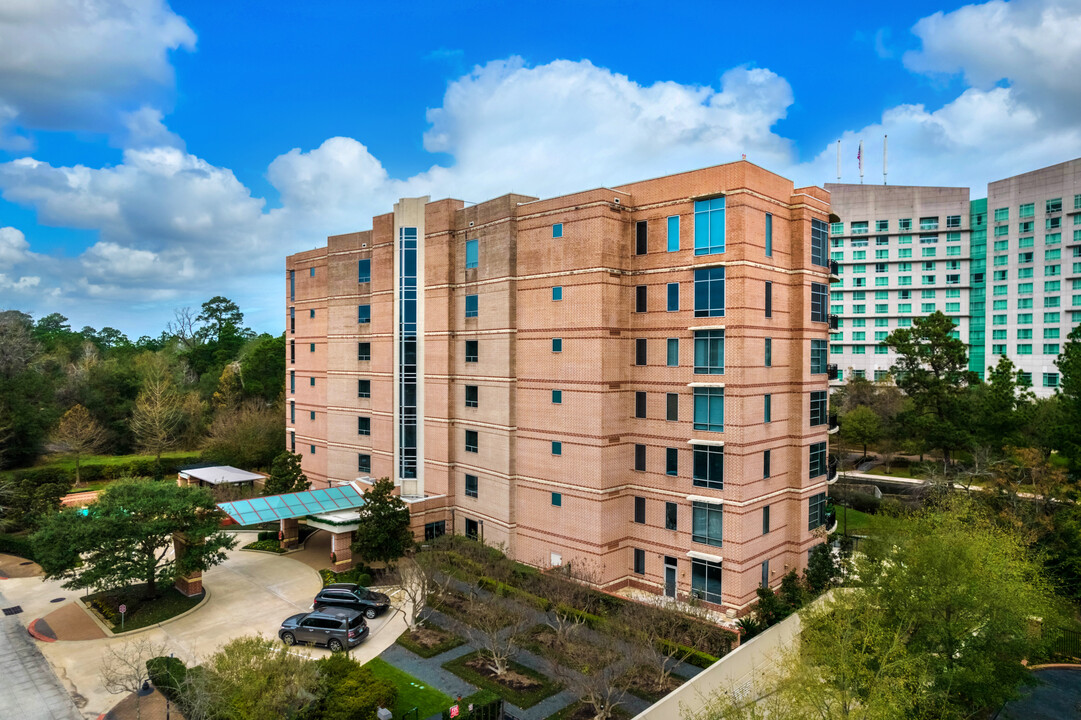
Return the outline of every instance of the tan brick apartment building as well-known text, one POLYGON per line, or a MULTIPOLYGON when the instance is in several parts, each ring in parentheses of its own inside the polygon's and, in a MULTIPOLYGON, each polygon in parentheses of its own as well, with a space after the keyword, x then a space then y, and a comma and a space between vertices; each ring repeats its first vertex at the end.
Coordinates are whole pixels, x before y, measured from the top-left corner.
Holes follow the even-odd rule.
POLYGON ((469 207, 457 200, 402 199, 368 231, 328 237, 328 245, 287 258, 288 432, 314 487, 361 478, 392 477, 410 503, 418 536, 455 531, 503 545, 514 558, 539 567, 587 561, 609 589, 631 584, 669 594, 693 592, 736 613, 749 605, 763 580, 774 586, 788 569, 801 569, 819 538, 827 481, 828 193, 817 187, 795 189, 790 181, 744 161, 641 182, 542 200, 511 194, 469 207))

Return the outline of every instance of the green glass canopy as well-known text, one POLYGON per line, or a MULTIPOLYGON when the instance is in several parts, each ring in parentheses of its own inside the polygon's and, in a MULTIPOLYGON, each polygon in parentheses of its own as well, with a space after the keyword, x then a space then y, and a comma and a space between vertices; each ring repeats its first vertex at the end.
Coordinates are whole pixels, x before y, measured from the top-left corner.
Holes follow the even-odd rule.
POLYGON ((362 494, 351 484, 336 487, 222 503, 218 505, 221 509, 240 525, 246 525, 302 517, 309 515, 361 508, 365 503, 362 494))

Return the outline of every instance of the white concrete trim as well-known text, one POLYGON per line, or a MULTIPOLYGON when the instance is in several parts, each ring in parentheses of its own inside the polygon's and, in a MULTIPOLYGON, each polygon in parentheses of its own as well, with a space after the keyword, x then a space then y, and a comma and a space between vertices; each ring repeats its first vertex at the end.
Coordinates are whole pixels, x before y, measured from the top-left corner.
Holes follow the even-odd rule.
POLYGON ((720 441, 699 439, 691 439, 686 442, 691 445, 696 445, 711 446, 724 447, 725 443, 724 441, 720 441))
POLYGON ((720 498, 711 497, 695 495, 689 495, 685 498, 691 502, 700 502, 710 504, 721 505, 726 504, 724 500, 720 498))
POLYGON ((720 330, 723 331, 727 328, 724 324, 720 325, 691 326, 687 328, 690 331, 720 330))
POLYGON ((723 559, 722 556, 691 550, 686 553, 687 556, 694 559, 698 559, 716 563, 723 563, 723 559))
POLYGON ((715 387, 724 388, 726 383, 720 382, 721 383, 712 382, 694 382, 690 383, 687 383, 687 387, 695 388, 696 387, 715 387))

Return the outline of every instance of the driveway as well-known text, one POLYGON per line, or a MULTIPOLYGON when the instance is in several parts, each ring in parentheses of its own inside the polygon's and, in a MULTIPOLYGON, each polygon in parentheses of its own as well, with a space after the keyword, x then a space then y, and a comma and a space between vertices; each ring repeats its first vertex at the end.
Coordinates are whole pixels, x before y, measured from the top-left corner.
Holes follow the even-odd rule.
MULTIPOLYGON (((33 640, 16 618, 0 616, 0 720, 77 720, 82 717, 68 692, 54 674, 33 640)), ((0 603, 9 608, 9 599, 0 592, 0 603)))
MULTIPOLYGON (((259 633, 275 639, 281 621, 290 615, 308 610, 321 582, 315 569, 290 558, 264 553, 235 550, 229 552, 225 562, 204 574, 204 585, 210 596, 198 609, 179 619, 121 638, 38 643, 39 648, 69 691, 78 693, 88 699, 83 711, 87 718, 95 718, 115 705, 121 698, 105 691, 99 675, 103 650, 110 645, 123 645, 129 637, 146 638, 190 664, 199 663, 233 638, 259 633)), ((58 583, 37 578, 10 578, 0 585, 9 605, 20 604, 25 612, 19 618, 25 625, 57 608, 56 598, 76 599, 79 594, 60 588, 58 583)), ((351 654, 363 663, 390 645, 405 628, 401 613, 391 611, 371 622, 370 638, 351 654)), ((325 649, 305 648, 299 651, 315 656, 328 653, 325 649)))

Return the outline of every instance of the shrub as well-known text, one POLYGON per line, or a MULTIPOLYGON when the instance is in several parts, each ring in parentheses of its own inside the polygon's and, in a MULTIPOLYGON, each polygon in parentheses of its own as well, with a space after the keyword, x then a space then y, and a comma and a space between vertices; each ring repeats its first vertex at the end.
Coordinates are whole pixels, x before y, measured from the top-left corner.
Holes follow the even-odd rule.
POLYGON ((277 539, 273 540, 259 540, 245 545, 243 549, 247 549, 279 553, 284 553, 287 551, 280 547, 280 542, 277 539))
POLYGON ((502 597, 514 599, 529 605, 543 612, 548 611, 552 606, 551 601, 532 594, 508 584, 484 577, 478 579, 478 586, 502 597))
POLYGON ((147 660, 146 665, 150 682, 166 697, 174 703, 179 703, 181 699, 181 692, 184 687, 188 670, 183 662, 179 658, 159 656, 147 660))
POLYGON ((338 573, 328 569, 321 569, 319 572, 324 587, 334 583, 355 583, 362 586, 367 587, 371 584, 372 580, 370 568, 363 566, 358 566, 350 570, 338 573))
POLYGON ((662 652, 667 652, 671 651, 673 656, 682 658, 685 663, 705 669, 718 660, 718 658, 703 652, 679 644, 664 640, 658 640, 662 652))
POLYGON ((259 541, 278 540, 278 531, 261 531, 258 533, 257 540, 259 541))
POLYGON ((120 624, 121 620, 121 616, 114 608, 111 603, 104 598, 95 598, 90 601, 90 605, 96 610, 110 623, 115 626, 120 624))
POLYGON ((319 668, 319 687, 317 699, 300 713, 301 718, 313 720, 353 720, 357 718, 374 718, 378 707, 394 709, 398 698, 398 688, 387 679, 376 677, 374 673, 343 653, 335 653, 317 661, 319 668))
POLYGON ((567 614, 579 620, 589 628, 593 630, 598 630, 602 628, 606 625, 606 621, 601 617, 562 604, 557 606, 558 612, 567 614))
POLYGON ((31 560, 35 560, 34 549, 28 538, 5 534, 0 534, 0 553, 13 555, 31 560))

